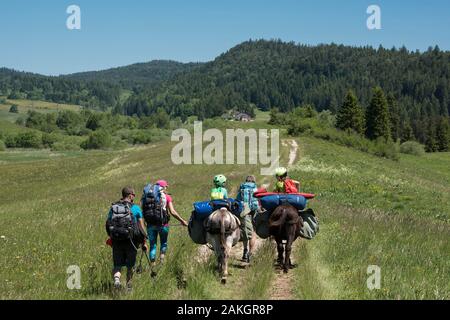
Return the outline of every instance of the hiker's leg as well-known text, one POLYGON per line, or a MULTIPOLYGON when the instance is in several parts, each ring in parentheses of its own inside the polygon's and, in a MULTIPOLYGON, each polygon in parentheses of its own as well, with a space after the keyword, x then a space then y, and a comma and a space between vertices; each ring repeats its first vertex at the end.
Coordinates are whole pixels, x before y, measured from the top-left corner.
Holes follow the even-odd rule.
POLYGON ((157 244, 158 228, 156 228, 152 226, 149 226, 147 230, 150 245, 149 252, 149 257, 152 262, 154 262, 156 259, 157 244))
POLYGON ((124 250, 124 246, 119 242, 115 242, 117 243, 113 243, 112 251, 113 259, 113 266, 112 275, 114 280, 114 284, 116 288, 120 287, 120 285, 121 271, 122 267, 126 265, 126 251, 124 250))
POLYGON ((161 244, 160 251, 160 258, 161 262, 163 262, 167 251, 168 245, 169 226, 165 226, 160 229, 160 234, 159 232, 161 244))
POLYGON ((254 251, 255 246, 256 242, 256 238, 254 234, 253 233, 249 242, 249 248, 251 253, 255 252, 254 251))
POLYGON ((255 236, 254 238, 253 230, 252 215, 248 214, 250 215, 246 216, 245 224, 246 232, 246 236, 247 242, 249 246, 249 252, 250 254, 253 253, 254 242, 255 236))
POLYGON ((127 270, 127 283, 128 283, 132 280, 133 274, 133 269, 132 267, 128 267, 127 270))
POLYGON ((133 270, 135 266, 136 263, 137 251, 133 246, 131 243, 130 243, 127 250, 127 257, 126 261, 127 273, 127 281, 128 283, 131 279, 133 275, 133 270))
POLYGON ((243 245, 243 255, 242 259, 245 260, 246 260, 247 255, 248 251, 248 238, 247 238, 245 222, 245 217, 241 218, 240 219, 240 240, 242 241, 243 245))

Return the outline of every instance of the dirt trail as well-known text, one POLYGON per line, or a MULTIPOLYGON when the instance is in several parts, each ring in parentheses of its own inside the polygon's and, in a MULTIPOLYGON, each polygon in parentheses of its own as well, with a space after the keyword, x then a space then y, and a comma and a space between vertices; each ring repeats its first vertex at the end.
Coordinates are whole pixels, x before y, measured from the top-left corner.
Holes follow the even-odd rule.
POLYGON ((291 140, 291 147, 289 155, 289 158, 288 167, 290 167, 295 164, 295 162, 297 159, 298 150, 299 146, 296 140, 291 140))
MULTIPOLYGON (((272 285, 269 296, 273 300, 286 300, 293 299, 292 290, 293 278, 294 274, 292 271, 287 275, 282 272, 282 270, 277 270, 272 285)), ((232 248, 229 263, 230 266, 235 265, 239 265, 245 268, 248 264, 241 261, 243 250, 243 243, 239 242, 236 246, 232 248)), ((298 143, 294 140, 282 141, 282 145, 290 148, 288 163, 288 167, 294 165, 297 159, 298 149, 299 148, 298 143)), ((205 245, 199 247, 195 259, 200 263, 205 263, 214 252, 205 245)), ((257 252, 262 245, 264 240, 256 236, 256 239, 253 254, 257 252)), ((265 176, 261 182, 261 186, 267 188, 269 187, 271 177, 265 176)), ((292 251, 294 252, 295 242, 292 251)))
MULTIPOLYGON (((294 272, 291 270, 288 274, 284 274, 281 269, 276 271, 276 274, 273 280, 270 293, 269 295, 269 299, 274 300, 290 300, 294 299, 293 294, 294 272)), ((296 140, 289 141, 290 145, 290 151, 289 155, 288 168, 294 165, 297 159, 298 151, 299 146, 296 140)), ((298 243, 299 239, 293 243, 292 252, 295 252, 295 248, 298 243)), ((291 253, 291 260, 294 265, 295 262, 291 253)))

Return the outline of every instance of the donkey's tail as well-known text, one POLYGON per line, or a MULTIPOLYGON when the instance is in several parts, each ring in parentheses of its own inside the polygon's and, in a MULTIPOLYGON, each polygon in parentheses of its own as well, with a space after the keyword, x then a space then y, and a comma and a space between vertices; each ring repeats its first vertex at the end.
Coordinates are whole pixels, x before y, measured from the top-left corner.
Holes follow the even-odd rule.
POLYGON ((226 211, 225 209, 221 209, 220 212, 220 239, 222 248, 225 248, 226 246, 226 233, 225 222, 224 220, 226 211))
POLYGON ((280 230, 285 223, 288 215, 286 208, 283 208, 280 215, 278 219, 270 222, 270 229, 277 232, 280 231, 280 230))

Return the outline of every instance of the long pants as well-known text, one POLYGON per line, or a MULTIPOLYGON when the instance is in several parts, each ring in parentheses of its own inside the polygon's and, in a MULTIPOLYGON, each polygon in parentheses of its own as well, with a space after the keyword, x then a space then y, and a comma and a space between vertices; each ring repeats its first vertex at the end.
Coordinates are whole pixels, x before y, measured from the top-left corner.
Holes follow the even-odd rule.
POLYGON ((165 254, 167 250, 168 245, 168 241, 169 227, 167 226, 160 227, 156 226, 150 226, 147 228, 147 232, 150 244, 149 257, 152 262, 156 261, 157 242, 158 236, 159 234, 160 240, 160 254, 165 254))

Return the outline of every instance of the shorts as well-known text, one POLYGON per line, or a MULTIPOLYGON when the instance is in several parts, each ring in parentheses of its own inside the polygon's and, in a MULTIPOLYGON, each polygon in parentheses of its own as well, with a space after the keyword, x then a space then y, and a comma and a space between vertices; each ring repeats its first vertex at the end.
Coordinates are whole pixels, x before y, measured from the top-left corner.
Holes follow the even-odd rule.
POLYGON ((123 267, 132 268, 135 266, 136 262, 137 250, 133 246, 129 240, 124 241, 114 241, 112 246, 113 250, 113 260, 114 268, 121 268, 123 267))
POLYGON ((240 219, 241 225, 240 227, 241 231, 241 240, 245 242, 251 240, 253 235, 253 229, 252 214, 248 214, 246 215, 240 219))

